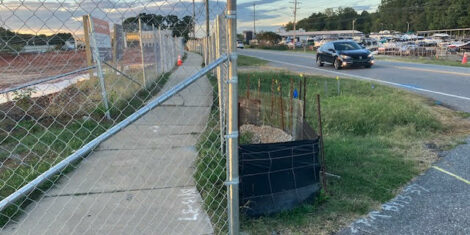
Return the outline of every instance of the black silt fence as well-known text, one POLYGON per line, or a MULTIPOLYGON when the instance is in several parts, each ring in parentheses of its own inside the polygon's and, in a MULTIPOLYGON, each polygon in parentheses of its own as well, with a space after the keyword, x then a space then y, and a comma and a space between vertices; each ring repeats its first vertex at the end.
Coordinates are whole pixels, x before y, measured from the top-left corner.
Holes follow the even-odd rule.
POLYGON ((319 138, 311 140, 303 140, 279 143, 240 145, 240 199, 241 211, 248 216, 257 216, 266 215, 294 208, 302 203, 313 199, 321 190, 320 175, 319 148, 319 138))

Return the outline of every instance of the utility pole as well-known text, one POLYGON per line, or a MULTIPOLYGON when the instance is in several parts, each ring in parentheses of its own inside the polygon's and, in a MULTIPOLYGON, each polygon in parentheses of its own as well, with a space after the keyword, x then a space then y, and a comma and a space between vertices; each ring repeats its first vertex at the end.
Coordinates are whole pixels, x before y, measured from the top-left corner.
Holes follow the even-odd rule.
POLYGON ((293 49, 295 49, 296 45, 296 21, 298 2, 297 0, 294 0, 294 5, 293 12, 294 16, 293 27, 293 49))
POLYGON ((207 66, 209 62, 209 43, 210 31, 210 27, 209 4, 209 0, 207 0, 205 1, 206 17, 206 36, 204 45, 205 49, 204 54, 204 60, 205 66, 207 66))
POLYGON ((193 37, 195 40, 196 36, 196 31, 195 26, 196 28, 195 12, 195 0, 192 0, 193 6, 193 13, 192 17, 193 25, 193 37))
POLYGON ((256 4, 257 3, 253 2, 253 39, 257 38, 256 37, 256 4))
POLYGON ((207 0, 205 1, 206 15, 206 36, 209 37, 210 35, 210 25, 209 21, 210 23, 209 8, 209 0, 207 0))
POLYGON ((354 41, 355 31, 355 25, 356 19, 353 19, 352 26, 352 35, 354 41))
POLYGON ((407 33, 411 32, 410 31, 410 24, 411 23, 407 22, 407 33))

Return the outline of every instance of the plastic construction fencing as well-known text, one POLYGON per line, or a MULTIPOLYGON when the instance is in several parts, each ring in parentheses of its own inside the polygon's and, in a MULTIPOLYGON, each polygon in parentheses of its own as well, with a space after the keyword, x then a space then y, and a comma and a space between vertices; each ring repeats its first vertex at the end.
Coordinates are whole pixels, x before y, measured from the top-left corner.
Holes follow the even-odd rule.
POLYGON ((112 234, 214 234, 238 233, 238 198, 226 196, 238 186, 230 183, 235 173, 227 172, 227 166, 238 156, 225 150, 238 144, 225 137, 237 132, 228 120, 237 112, 236 108, 230 111, 231 95, 238 85, 229 81, 236 76, 236 58, 229 60, 235 40, 236 17, 233 11, 234 3, 221 1, 209 3, 171 0, 159 1, 95 1, 75 2, 47 0, 40 2, 0 1, 0 229, 2 233, 27 234, 81 234, 85 233, 112 234), (183 64, 178 66, 178 59, 183 59, 183 64))
MULTIPOLYGON (((242 87, 243 98, 240 98, 239 107, 239 125, 249 124, 259 126, 267 125, 283 131, 291 137, 292 141, 271 143, 253 144, 241 144, 239 149, 240 153, 240 198, 241 212, 249 217, 267 215, 292 209, 306 202, 314 200, 322 188, 327 187, 324 174, 326 168, 323 159, 321 132, 321 123, 318 133, 312 128, 306 120, 306 102, 310 102, 306 98, 306 78, 301 76, 296 82, 291 78, 288 89, 283 90, 280 81, 272 79, 269 85, 269 78, 245 79, 246 85, 242 87)), ((320 105, 317 109, 317 119, 321 120, 320 105)), ((319 103, 319 95, 316 102, 319 103)))
POLYGON ((321 167, 319 159, 319 138, 311 140, 301 140, 279 143, 240 145, 240 200, 242 212, 249 216, 261 216, 292 209, 307 201, 312 200, 319 194, 321 188, 320 175, 320 171, 321 167))
POLYGON ((271 214, 295 208, 303 203, 314 199, 321 189, 320 172, 321 168, 319 149, 319 137, 306 121, 303 112, 304 101, 298 99, 275 97, 276 101, 272 100, 271 94, 261 92, 250 99, 246 98, 240 99, 239 108, 239 125, 250 124, 260 126, 267 125, 280 129, 292 136, 292 141, 276 143, 250 144, 240 144, 240 198, 241 212, 248 216, 253 217, 271 214))

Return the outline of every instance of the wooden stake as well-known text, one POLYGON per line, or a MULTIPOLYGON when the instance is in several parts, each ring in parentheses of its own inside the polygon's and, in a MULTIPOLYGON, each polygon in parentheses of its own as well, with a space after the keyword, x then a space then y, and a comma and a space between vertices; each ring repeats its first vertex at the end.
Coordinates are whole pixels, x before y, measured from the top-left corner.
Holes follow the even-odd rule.
POLYGON ((271 93, 271 112, 270 116, 271 118, 273 114, 274 100, 274 81, 272 78, 271 93))
POLYGON ((303 115, 304 113, 303 118, 305 119, 303 119, 305 122, 306 112, 306 92, 307 94, 306 85, 306 77, 304 77, 303 80, 303 115))
POLYGON ((290 82, 290 93, 288 97, 289 97, 289 113, 290 111, 289 119, 289 123, 290 129, 292 132, 293 126, 293 91, 294 87, 293 83, 293 79, 291 77, 290 82))
POLYGON ((281 120, 282 130, 285 130, 284 112, 283 104, 282 91, 282 86, 280 82, 279 84, 279 92, 280 104, 281 116, 281 120))
POLYGON ((260 95, 260 86, 261 86, 260 82, 260 78, 258 78, 258 99, 261 100, 260 95))
MULTIPOLYGON (((93 61, 91 48, 90 39, 90 20, 88 15, 85 15, 81 18, 83 18, 84 34, 85 43, 86 61, 88 66, 92 66, 93 65, 93 61)), ((89 77, 91 81, 94 77, 93 76, 93 70, 90 69, 89 72, 89 77)))

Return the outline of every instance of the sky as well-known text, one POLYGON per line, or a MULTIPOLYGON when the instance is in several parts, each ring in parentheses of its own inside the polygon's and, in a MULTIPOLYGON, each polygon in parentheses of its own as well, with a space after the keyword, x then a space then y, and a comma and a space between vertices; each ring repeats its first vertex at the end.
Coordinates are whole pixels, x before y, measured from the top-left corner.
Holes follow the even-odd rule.
MULTIPOLYGON (((293 0, 238 0, 238 18, 239 16, 238 26, 239 30, 253 30, 253 2, 256 2, 256 31, 275 31, 284 24, 285 24, 293 20, 293 0)), ((307 17, 315 12, 321 12, 328 8, 348 7, 352 7, 358 11, 366 10, 369 11, 375 11, 380 3, 380 0, 343 0, 339 1, 325 0, 298 0, 299 3, 297 13, 299 19, 307 17)))
MULTIPOLYGON (((16 32, 39 34, 49 34, 61 32, 71 32, 75 34, 83 34, 82 16, 88 14, 106 20, 112 24, 121 22, 125 18, 136 15, 142 12, 166 15, 171 14, 181 17, 192 14, 192 0, 40 0, 0 0, 0 27, 6 28, 16 32)), ((256 19, 257 31, 276 31, 280 27, 293 19, 293 0, 237 0, 238 28, 239 32, 253 29, 253 2, 256 2, 256 19)), ((343 0, 339 1, 323 0, 299 0, 298 19, 308 17, 311 13, 322 11, 327 8, 352 7, 358 10, 375 11, 381 0, 343 0)), ((195 0, 198 36, 204 34, 204 28, 205 13, 204 0, 195 0)), ((210 0, 211 20, 224 11, 226 0, 210 0)))

